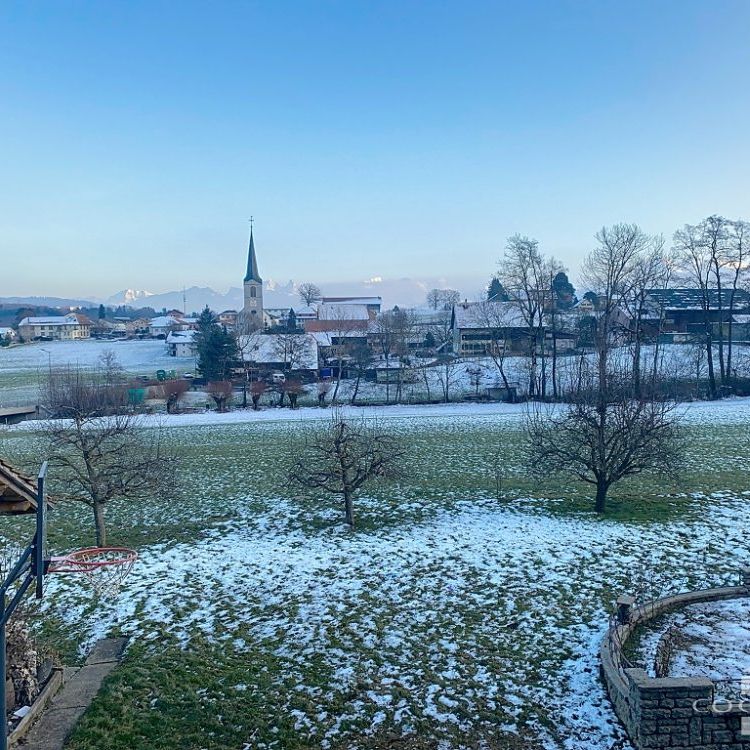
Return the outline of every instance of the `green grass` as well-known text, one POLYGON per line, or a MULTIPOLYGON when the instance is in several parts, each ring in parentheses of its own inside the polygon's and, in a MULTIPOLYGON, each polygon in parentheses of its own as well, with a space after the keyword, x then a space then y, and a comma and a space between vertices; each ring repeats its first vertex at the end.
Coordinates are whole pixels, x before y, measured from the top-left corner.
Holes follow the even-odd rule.
MULTIPOLYGON (((246 588, 224 587, 220 575, 208 581, 201 566, 160 590, 157 576, 151 596, 165 603, 162 619, 145 611, 146 597, 122 621, 110 620, 110 632, 127 632, 134 640, 123 664, 108 681, 70 740, 72 750, 143 748, 171 750, 255 747, 300 749, 319 747, 339 715, 348 717, 330 736, 329 747, 432 747, 440 739, 458 747, 534 747, 551 738, 585 731, 575 724, 561 727, 558 712, 530 695, 543 694, 553 680, 572 676, 568 660, 585 660, 595 670, 595 648, 588 640, 604 625, 610 601, 623 590, 652 581, 658 586, 706 577, 701 565, 722 576, 735 565, 724 544, 747 486, 744 470, 750 451, 744 424, 687 426, 690 448, 679 483, 644 475, 616 487, 605 519, 592 513, 591 487, 561 476, 541 484, 530 480, 523 465, 522 436, 515 417, 384 419, 384 424, 408 444, 408 472, 400 483, 375 485, 356 502, 357 531, 342 531, 336 501, 323 496, 308 501, 289 497, 284 485, 284 465, 301 450, 309 425, 277 422, 197 426, 171 429, 170 439, 181 459, 182 499, 155 498, 147 505, 113 504, 107 515, 110 543, 134 546, 149 560, 239 534, 248 533, 246 588), (477 549, 460 524, 453 530, 449 519, 469 513, 493 523, 515 523, 533 533, 549 522, 571 530, 568 545, 579 528, 592 540, 611 539, 600 546, 555 549, 555 540, 541 540, 538 555, 531 544, 521 558, 512 546, 477 549), (295 579, 294 555, 308 548, 335 551, 310 578, 318 588, 284 593, 276 603, 263 593, 265 571, 288 565, 289 581, 295 579), (470 729, 442 725, 420 709, 430 684, 441 694, 479 696, 451 709, 470 729), (349 568, 348 549, 365 550, 374 548, 372 569, 356 568, 364 587, 337 591, 336 578, 349 568), (403 588, 388 601, 399 581, 384 586, 377 566, 402 552, 399 543, 387 554, 377 545, 404 538, 403 588), (372 697, 388 696, 391 708, 403 701, 411 710, 406 736, 389 707, 383 724, 371 724, 380 709, 372 697), (307 652, 295 641, 295 627, 320 630, 323 647, 307 652), (333 671, 339 653, 355 674, 344 690, 333 671), (383 680, 401 651, 405 660, 400 668, 413 683, 383 680), (192 617, 196 608, 208 606, 214 620, 207 634, 192 617), (278 564, 264 569, 267 539, 279 540, 278 564), (488 701, 479 668, 490 674, 501 698, 488 701), (499 447, 503 468, 502 493, 497 495, 494 459, 499 447), (425 535, 426 555, 408 547, 412 535, 425 535), (385 645, 393 632, 408 638, 402 649, 385 645), (431 545, 436 524, 453 543, 431 545), (420 606, 432 614, 425 621, 418 617, 420 606), (295 728, 299 714, 312 723, 295 728), (394 737, 407 744, 387 745, 394 737)), ((52 593, 39 626, 40 636, 69 662, 81 657, 76 647, 90 634, 99 614, 84 590, 71 581, 52 593)), ((58 552, 92 543, 93 530, 88 508, 64 505, 53 511, 49 543, 58 552)), ((4 436, 3 454, 31 468, 39 460, 34 435, 17 430, 4 436)), ((20 539, 31 529, 27 519, 0 519, 0 532, 20 539)), ((553 695, 566 690, 563 683, 552 687, 553 695)))

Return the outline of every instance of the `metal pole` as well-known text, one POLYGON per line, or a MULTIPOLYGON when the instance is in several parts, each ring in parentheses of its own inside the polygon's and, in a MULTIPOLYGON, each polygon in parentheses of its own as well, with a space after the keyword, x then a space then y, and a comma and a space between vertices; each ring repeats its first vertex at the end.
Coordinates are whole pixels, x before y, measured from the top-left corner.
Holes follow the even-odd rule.
MULTIPOLYGON (((0 728, 0 750, 7 750, 8 746, 8 726, 6 704, 6 650, 7 646, 6 641, 6 626, 5 617, 3 616, 0 626, 0 728)), ((3 615, 5 613, 6 599, 5 591, 3 589, 2 596, 3 615)))

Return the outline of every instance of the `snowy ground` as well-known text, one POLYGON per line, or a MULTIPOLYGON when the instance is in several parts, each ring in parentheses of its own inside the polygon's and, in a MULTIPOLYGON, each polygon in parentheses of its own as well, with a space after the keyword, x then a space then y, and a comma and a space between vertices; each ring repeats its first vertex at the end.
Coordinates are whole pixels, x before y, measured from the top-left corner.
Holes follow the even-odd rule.
POLYGON ((194 358, 177 358, 168 356, 164 340, 99 341, 93 340, 40 342, 0 349, 0 405, 9 405, 35 403, 38 397, 39 375, 47 370, 50 366, 79 365, 83 367, 96 367, 103 352, 112 351, 129 374, 148 374, 154 376, 158 369, 175 370, 180 374, 194 371, 194 358))
MULTIPOLYGON (((418 735, 440 741, 443 748, 512 747, 606 750, 623 737, 598 680, 597 650, 614 597, 625 591, 649 591, 655 595, 685 588, 734 582, 739 565, 747 560, 747 497, 742 470, 750 456, 750 399, 686 406, 685 418, 692 437, 684 488, 671 488, 646 479, 630 488, 629 503, 647 498, 661 509, 646 516, 601 520, 580 509, 585 489, 560 483, 536 488, 524 480, 518 429, 523 406, 454 404, 353 410, 379 419, 410 446, 409 475, 400 484, 375 487, 357 502, 358 531, 343 529, 338 508, 328 497, 306 502, 289 496, 283 488, 283 464, 308 429, 331 412, 315 409, 185 415, 172 418, 171 440, 183 459, 188 492, 178 505, 156 499, 150 507, 118 506, 108 514, 113 541, 137 545, 142 556, 118 603, 93 608, 87 590, 73 577, 50 581, 46 616, 85 649, 95 638, 116 628, 134 636, 133 663, 123 665, 111 701, 90 715, 71 747, 78 750, 100 747, 104 731, 111 748, 128 747, 125 731, 150 738, 143 746, 227 748, 250 742, 253 748, 362 747, 365 737, 418 735), (506 490, 497 500, 490 458, 501 447, 506 490), (189 713, 199 726, 201 739, 191 742, 189 713)), ((85 544, 90 522, 82 510, 56 510, 50 540, 57 551, 85 544)), ((5 432, 5 447, 21 456, 32 441, 23 425, 5 432)))

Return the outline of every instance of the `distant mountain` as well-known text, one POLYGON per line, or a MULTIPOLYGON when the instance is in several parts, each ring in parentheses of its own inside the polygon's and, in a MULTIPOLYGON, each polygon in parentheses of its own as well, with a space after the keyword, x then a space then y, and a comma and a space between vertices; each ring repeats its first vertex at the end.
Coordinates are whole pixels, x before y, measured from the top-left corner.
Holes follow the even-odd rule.
POLYGON ((34 307, 89 307, 99 302, 94 299, 64 298, 45 296, 29 296, 25 297, 19 296, 13 296, 9 297, 0 297, 0 304, 5 305, 26 305, 34 307))
POLYGON ((143 290, 126 289, 111 296, 104 301, 104 304, 113 306, 126 305, 136 306, 140 303, 147 305, 145 298, 155 296, 151 292, 143 290))

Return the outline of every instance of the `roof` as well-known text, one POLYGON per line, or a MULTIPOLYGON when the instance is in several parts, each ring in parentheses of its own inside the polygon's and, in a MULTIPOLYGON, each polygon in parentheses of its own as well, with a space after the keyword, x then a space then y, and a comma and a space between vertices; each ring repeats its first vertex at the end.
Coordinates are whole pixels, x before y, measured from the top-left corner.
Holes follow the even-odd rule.
POLYGON ((244 361, 259 364, 274 364, 283 363, 285 359, 284 352, 285 348, 293 346, 299 347, 300 351, 297 357, 298 363, 294 369, 303 370, 318 370, 318 349, 316 339, 311 334, 268 334, 257 332, 249 335, 239 337, 239 347, 244 361))
POLYGON ((253 281, 258 283, 262 283, 262 280, 259 274, 254 242, 252 226, 251 227, 250 237, 249 241, 248 254, 247 269, 244 282, 248 282, 253 281))
POLYGON ((192 343, 198 332, 194 330, 186 330, 182 331, 173 331, 168 334, 166 340, 166 344, 192 343))
POLYGON ((514 328, 528 328, 528 324, 524 318, 517 304, 510 302, 496 302, 492 301, 479 303, 461 303, 453 307, 453 327, 461 329, 514 328))
POLYGON ((161 316, 152 319, 148 322, 150 327, 159 328, 165 328, 174 325, 181 325, 183 322, 171 316, 161 316))
POLYGON ((382 305, 382 298, 378 296, 366 297, 350 296, 352 297, 342 296, 337 297, 324 297, 320 300, 323 304, 332 303, 358 304, 371 305, 382 305))
POLYGON ((37 490, 35 480, 20 471, 5 461, 0 460, 0 513, 30 513, 35 511, 37 506, 37 490))
POLYGON ((312 336, 318 345, 326 347, 334 345, 332 339, 367 339, 367 333, 366 328, 357 330, 344 332, 330 331, 308 331, 308 334, 312 336))
POLYGON ((50 326, 79 325, 79 322, 75 316, 71 314, 72 315, 60 316, 33 316, 24 318, 20 321, 19 326, 24 326, 43 325, 50 326))
MULTIPOLYGON (((703 291, 695 288, 674 288, 672 289, 653 289, 648 291, 648 301, 655 306, 665 310, 703 310, 703 291)), ((718 309, 720 301, 723 308, 729 308, 732 293, 732 289, 723 288, 720 297, 717 289, 707 289, 709 305, 711 309, 718 309)), ((734 292, 734 309, 750 307, 750 292, 739 289, 734 292)))
POLYGON ((341 320, 348 321, 367 321, 371 319, 371 314, 366 304, 354 303, 321 303, 318 307, 318 319, 328 321, 337 321, 341 320))

